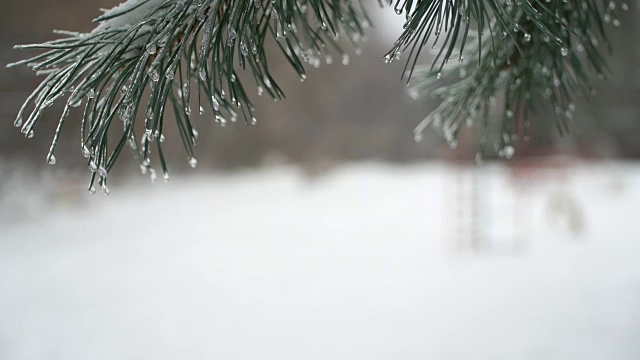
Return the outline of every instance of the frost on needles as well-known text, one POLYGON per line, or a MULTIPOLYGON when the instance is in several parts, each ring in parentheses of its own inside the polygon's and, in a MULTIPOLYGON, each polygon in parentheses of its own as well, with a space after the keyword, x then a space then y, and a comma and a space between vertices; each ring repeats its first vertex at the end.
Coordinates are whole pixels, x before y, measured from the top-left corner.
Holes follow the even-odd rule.
MULTIPOLYGON (((210 110, 212 119, 221 125, 238 121, 251 125, 257 121, 251 97, 266 94, 276 101, 283 99, 284 94, 270 72, 266 50, 277 51, 293 68, 301 80, 305 79, 308 66, 316 67, 336 53, 345 65, 349 63, 348 49, 357 44, 370 24, 360 0, 129 0, 95 18, 97 25, 90 33, 56 31, 62 38, 44 43, 16 46, 21 49, 41 49, 43 53, 8 66, 27 65, 44 78, 19 111, 15 124, 30 139, 44 110, 58 100, 66 102, 47 157, 48 163, 55 164, 55 148, 67 116, 74 107, 83 112, 81 128, 80 149, 91 172, 89 188, 93 194, 97 185, 108 195, 107 178, 122 150, 128 148, 144 172, 156 179, 155 165, 168 179, 168 169, 162 152, 164 117, 165 111, 172 111, 188 163, 195 168, 194 148, 198 135, 191 120, 192 106, 201 114, 210 110)), ((453 147, 462 124, 479 123, 481 155, 489 138, 494 142, 499 154, 505 157, 513 156, 511 143, 521 137, 526 139, 536 105, 552 104, 559 131, 566 132, 575 107, 571 99, 576 92, 592 93, 591 78, 607 71, 601 48, 609 49, 604 29, 608 23, 619 24, 615 12, 628 6, 624 2, 595 0, 565 2, 545 0, 378 0, 379 6, 388 6, 405 19, 404 32, 383 59, 388 63, 405 57, 406 64, 403 76, 412 83, 410 94, 417 99, 426 93, 441 98, 443 102, 416 127, 415 136, 418 141, 428 124, 440 129, 453 147), (496 95, 505 98, 500 117, 489 117, 496 95), (418 66, 424 48, 433 55, 432 66, 418 66), (490 120, 499 123, 495 134, 488 134, 490 120), (440 79, 446 84, 433 89, 440 79)))

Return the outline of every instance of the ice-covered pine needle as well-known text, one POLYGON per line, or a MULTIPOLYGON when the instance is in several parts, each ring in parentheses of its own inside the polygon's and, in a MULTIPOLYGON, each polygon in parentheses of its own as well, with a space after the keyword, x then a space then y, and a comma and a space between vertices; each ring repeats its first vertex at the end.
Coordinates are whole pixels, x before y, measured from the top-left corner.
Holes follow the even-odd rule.
POLYGON ((419 1, 395 0, 395 11, 406 16, 405 30, 385 58, 388 63, 399 59, 403 53, 407 53, 405 77, 413 83, 410 94, 415 99, 426 93, 442 100, 439 106, 428 115, 415 130, 415 137, 419 142, 424 131, 430 124, 441 130, 452 148, 456 146, 459 131, 466 125, 478 123, 479 145, 477 160, 481 160, 487 144, 493 143, 498 156, 508 158, 514 155, 514 141, 528 140, 533 111, 549 106, 555 117, 551 118, 561 133, 567 133, 575 108, 573 97, 576 93, 590 94, 594 92, 593 79, 608 73, 604 55, 611 50, 604 30, 609 23, 618 27, 617 11, 629 9, 625 1, 603 0, 560 1, 540 0, 463 0, 449 1, 431 0, 419 1), (415 67, 419 56, 425 48, 432 55, 433 61, 430 67, 415 67), (489 110, 500 104, 497 114, 489 110), (441 87, 434 89, 435 82, 445 83, 441 87))
POLYGON ((178 132, 190 166, 198 164, 193 150, 198 137, 191 118, 193 105, 201 115, 209 108, 208 117, 221 124, 240 119, 247 124, 256 124, 255 109, 250 99, 256 93, 266 93, 275 100, 283 99, 284 94, 269 71, 265 44, 273 39, 281 53, 303 80, 306 76, 305 64, 319 65, 321 60, 335 52, 344 59, 348 57, 338 41, 343 37, 349 41, 360 38, 367 21, 359 3, 355 1, 321 0, 276 1, 268 0, 130 0, 106 11, 96 19, 97 27, 90 33, 56 32, 65 37, 40 44, 22 45, 18 49, 39 49, 45 51, 34 57, 11 65, 27 65, 45 78, 22 106, 15 122, 25 136, 31 139, 44 110, 57 101, 65 101, 65 106, 46 161, 53 164, 57 161, 54 154, 60 132, 69 113, 76 108, 83 112, 81 129, 80 148, 92 173, 89 189, 95 193, 95 181, 108 194, 107 176, 124 148, 129 148, 145 173, 155 174, 151 163, 159 163, 163 173, 169 175, 162 151, 164 111, 174 111, 178 132), (152 160, 151 148, 156 147, 152 160))

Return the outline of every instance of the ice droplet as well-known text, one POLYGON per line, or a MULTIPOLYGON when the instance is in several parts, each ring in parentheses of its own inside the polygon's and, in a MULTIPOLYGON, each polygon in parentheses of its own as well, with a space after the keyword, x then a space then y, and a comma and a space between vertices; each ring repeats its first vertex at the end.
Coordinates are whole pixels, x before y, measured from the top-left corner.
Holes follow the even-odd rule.
POLYGON ((510 159, 514 156, 515 152, 514 146, 508 145, 503 148, 503 152, 504 156, 506 159, 510 159))
POLYGON ((246 45, 242 40, 240 43, 240 46, 241 52, 243 56, 247 56, 249 52, 249 51, 246 45))
POLYGON ((350 58, 349 54, 345 53, 342 56, 342 64, 346 66, 347 65, 350 63, 350 58))
POLYGON ((150 77, 153 82, 157 82, 159 79, 159 75, 157 71, 157 70, 154 69, 150 71, 149 74, 150 77))

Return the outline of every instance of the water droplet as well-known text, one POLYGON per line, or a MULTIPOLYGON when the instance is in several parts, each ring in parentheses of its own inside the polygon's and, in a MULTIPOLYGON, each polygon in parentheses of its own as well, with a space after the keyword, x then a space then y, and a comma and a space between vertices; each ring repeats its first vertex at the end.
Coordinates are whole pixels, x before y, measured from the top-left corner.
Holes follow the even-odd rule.
POLYGON ((151 79, 153 82, 157 82, 159 79, 159 75, 156 69, 152 69, 154 70, 149 71, 149 75, 151 79))
POLYGON ((189 166, 193 168, 196 168, 198 163, 198 162, 196 158, 193 157, 189 159, 189 166))
POLYGON ((350 58, 349 54, 345 53, 342 56, 342 64, 346 66, 347 65, 350 63, 350 58))
POLYGON ((56 159, 54 155, 52 155, 47 159, 49 160, 47 160, 50 165, 55 165, 56 163, 56 159))
POLYGON ((515 148, 514 147, 510 145, 506 145, 503 149, 503 154, 506 159, 510 159, 514 156, 515 152, 515 148))
POLYGON ((109 196, 110 195, 110 191, 104 182, 101 186, 101 189, 103 193, 105 196, 109 196))
POLYGON ((567 56, 569 52, 569 51, 566 47, 562 47, 561 50, 561 55, 563 56, 567 56))
POLYGON ((266 74, 263 78, 263 81, 266 87, 271 88, 271 83, 269 77, 268 78, 266 74))
POLYGON ((108 173, 106 169, 104 167, 100 166, 98 169, 98 172, 101 177, 107 177, 108 173))
POLYGON ((249 51, 245 43, 241 41, 240 44, 240 46, 241 52, 243 56, 247 56, 249 52, 249 51))
POLYGON ((149 54, 152 55, 156 53, 157 52, 157 48, 155 44, 151 43, 150 43, 146 45, 146 49, 149 54))
POLYGON ((144 135, 150 142, 154 140, 154 138, 153 133, 151 129, 146 129, 144 135))
POLYGON ((236 37, 236 30, 232 28, 230 28, 229 27, 228 32, 227 46, 232 46, 234 45, 234 41, 236 37))
POLYGON ((95 195, 96 191, 95 187, 91 186, 88 190, 91 195, 95 195))

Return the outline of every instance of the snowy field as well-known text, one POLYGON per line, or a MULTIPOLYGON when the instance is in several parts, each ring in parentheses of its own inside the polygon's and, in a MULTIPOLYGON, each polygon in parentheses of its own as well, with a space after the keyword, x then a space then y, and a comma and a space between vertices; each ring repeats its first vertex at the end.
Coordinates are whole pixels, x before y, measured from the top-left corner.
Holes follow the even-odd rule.
POLYGON ((74 360, 157 359, 284 360, 428 359, 511 360, 555 359, 608 360, 640 360, 640 164, 580 164, 564 170, 543 172, 514 184, 510 170, 489 165, 476 172, 434 164, 401 167, 375 164, 345 166, 312 181, 293 168, 279 168, 226 175, 175 176, 169 183, 146 186, 112 187, 111 197, 96 196, 81 207, 65 207, 27 222, 9 222, 0 227, 0 360, 47 359, 74 360), (474 233, 479 243, 472 246, 468 235, 474 233))

